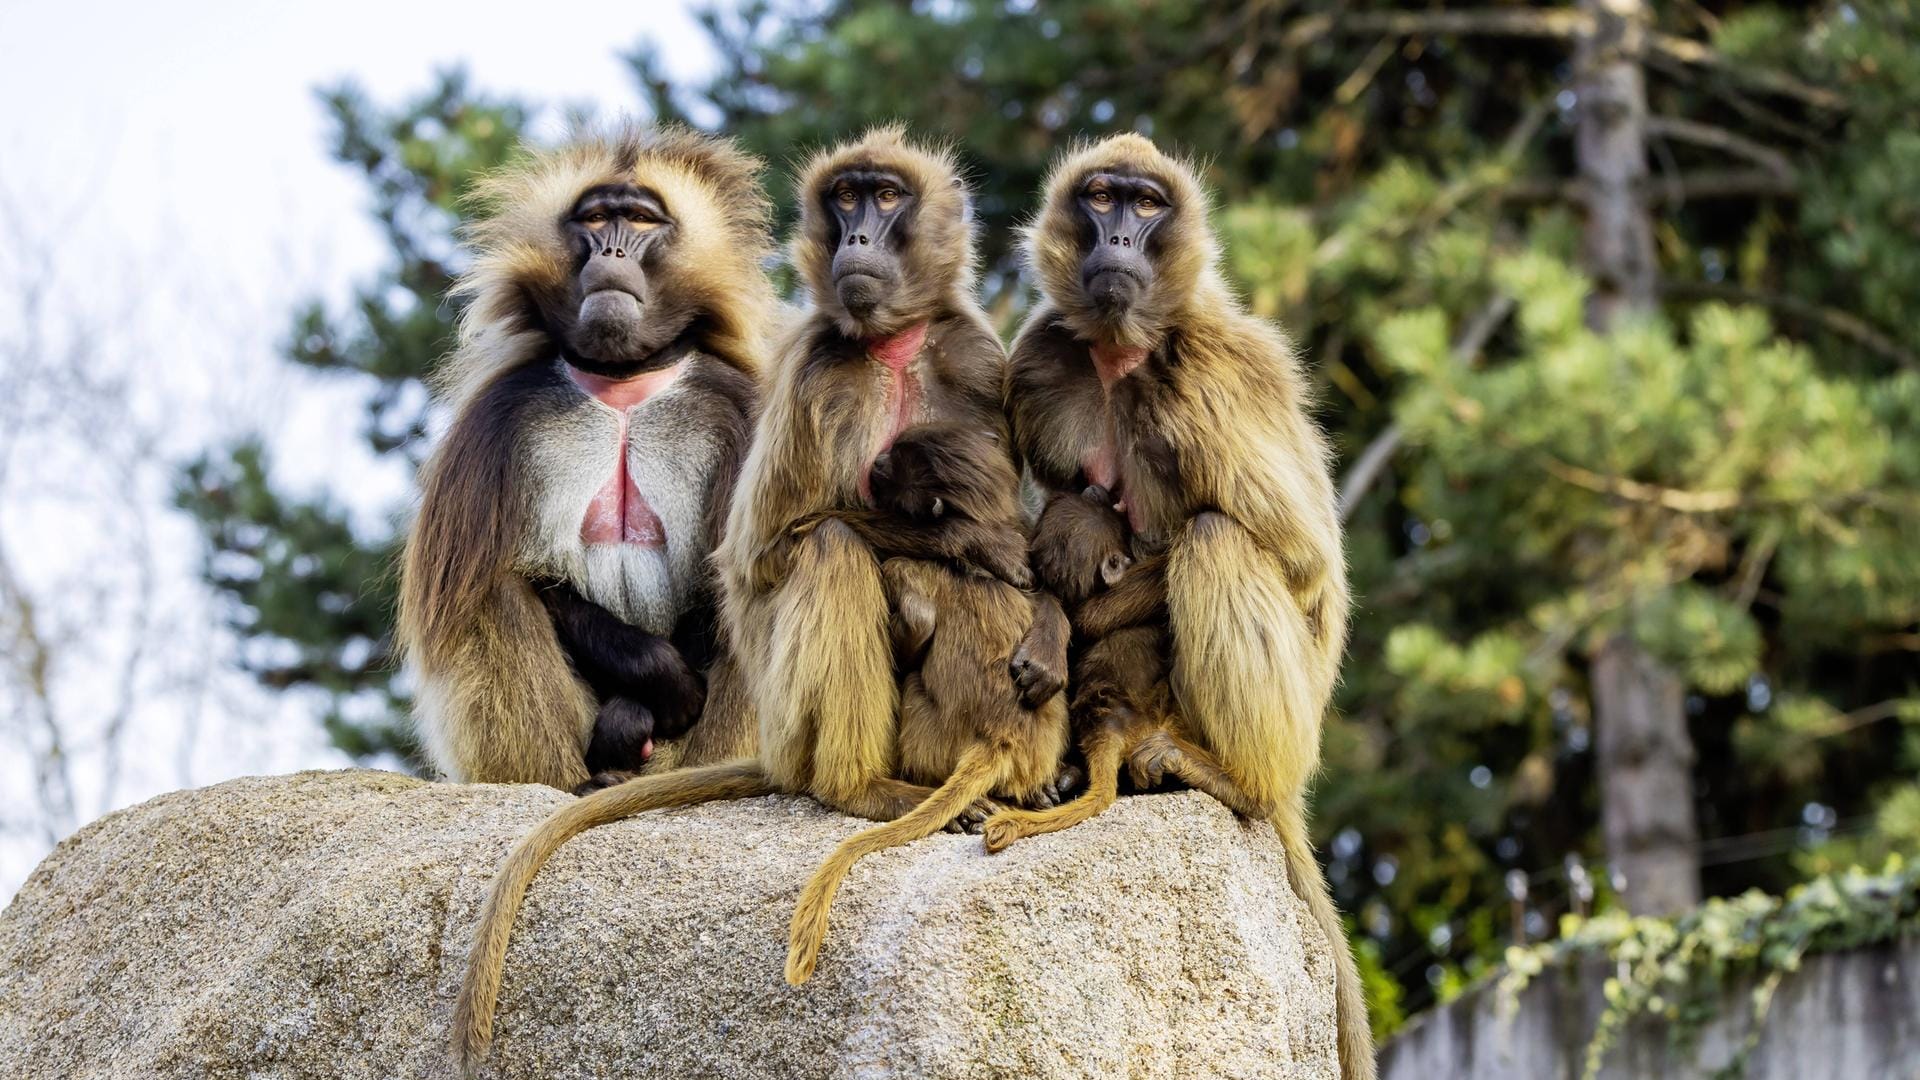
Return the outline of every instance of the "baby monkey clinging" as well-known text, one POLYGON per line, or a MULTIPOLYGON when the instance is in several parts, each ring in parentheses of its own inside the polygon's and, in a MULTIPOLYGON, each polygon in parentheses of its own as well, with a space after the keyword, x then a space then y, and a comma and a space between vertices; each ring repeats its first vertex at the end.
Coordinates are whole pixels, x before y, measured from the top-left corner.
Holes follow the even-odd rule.
MULTIPOLYGON (((911 782, 940 785, 918 807, 895 821, 865 830, 843 841, 804 887, 792 922, 787 977, 797 984, 811 975, 825 934, 832 897, 855 861, 867 854, 922 838, 962 819, 973 825, 997 808, 988 798, 1031 804, 1050 801, 1069 735, 1059 671, 1063 670, 1069 629, 1061 606, 1049 593, 1025 593, 987 574, 936 561, 898 557, 886 560, 880 568, 891 607, 896 664, 903 672, 899 731, 900 775, 911 782)), ((1005 444, 977 426, 941 424, 909 428, 871 470, 873 513, 929 530, 952 529, 979 534, 995 533, 1024 547, 1013 467, 1005 444)))

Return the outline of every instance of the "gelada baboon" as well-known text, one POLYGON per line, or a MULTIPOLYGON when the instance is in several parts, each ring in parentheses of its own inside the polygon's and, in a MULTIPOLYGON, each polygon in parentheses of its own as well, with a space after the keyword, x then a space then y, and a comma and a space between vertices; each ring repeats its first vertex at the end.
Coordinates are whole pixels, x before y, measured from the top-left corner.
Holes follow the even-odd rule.
MULTIPOLYGON (((1120 135, 1070 153, 1053 171, 1026 244, 1044 298, 1014 342, 1009 395, 1016 444, 1035 480, 1055 492, 1099 485, 1120 504, 1140 546, 1165 548, 1165 602, 1172 647, 1167 682, 1178 725, 1095 725, 1084 743, 1091 785, 1127 763, 1148 783, 1168 773, 1216 796, 1243 816, 1271 820, 1286 850, 1292 883, 1335 948, 1342 1068, 1348 1079, 1373 1075, 1371 1039, 1358 976, 1308 837, 1305 796, 1319 760, 1320 731, 1345 644, 1348 594, 1326 442, 1307 415, 1307 387, 1292 345, 1279 330, 1247 313, 1222 276, 1206 200, 1193 171, 1137 135, 1120 135)), ((1071 804, 1052 810, 998 814, 986 827, 990 849, 1082 818, 1084 807, 1071 804)), ((1082 798, 1112 799, 1109 785, 1082 798)))
MULTIPOLYGON (((867 505, 874 461, 914 423, 951 422, 1006 438, 1004 410, 1005 353, 973 294, 973 229, 967 194, 950 154, 910 144, 899 129, 889 127, 815 156, 795 180, 802 221, 791 251, 814 305, 780 348, 718 553, 724 623, 749 684, 759 728, 758 757, 631 780, 565 806, 518 843, 502 865, 484 909, 455 1014, 456 1055, 469 1068, 485 1053, 513 916, 538 868, 561 843, 587 829, 651 809, 782 792, 806 794, 842 812, 879 821, 895 820, 926 801, 931 788, 895 778, 900 761, 897 690, 889 635, 889 609, 875 552, 835 511, 857 512, 867 505)), ((988 561, 1017 568, 1014 584, 1027 584, 1023 542, 1015 538, 1009 551, 988 561)), ((942 559, 951 551, 942 540, 922 555, 942 559)))
MULTIPOLYGON (((880 568, 893 616, 895 663, 906 674, 901 687, 899 776, 938 786, 930 797, 904 816, 849 837, 839 845, 803 889, 792 920, 786 976, 795 985, 810 977, 828 927, 829 910, 837 887, 860 857, 930 835, 971 811, 983 817, 989 797, 1027 804, 1050 800, 1068 740, 1067 715, 1059 678, 1048 676, 1064 667, 1069 630, 1059 603, 1048 593, 1025 594, 1002 580, 923 558, 887 559, 880 568)), ((871 469, 873 512, 920 529, 998 530, 1024 549, 1017 480, 1007 443, 976 427, 946 424, 910 427, 871 469)), ((876 538, 876 550, 892 549, 884 533, 876 538)))
MULTIPOLYGON (((588 139, 505 166, 478 185, 471 266, 455 290, 470 301, 461 319, 458 348, 437 375, 453 414, 451 427, 424 467, 422 504, 408 536, 402 571, 399 635, 418 682, 416 718, 432 763, 455 781, 543 783, 572 791, 598 772, 636 770, 653 754, 654 739, 681 734, 703 711, 702 665, 715 658, 715 584, 707 565, 746 446, 774 299, 759 262, 768 248, 768 204, 758 185, 759 162, 725 140, 667 127, 588 139)), ((704 722, 662 758, 718 761, 751 751, 753 733, 743 694, 728 688, 725 662, 713 673, 716 699, 704 722)))

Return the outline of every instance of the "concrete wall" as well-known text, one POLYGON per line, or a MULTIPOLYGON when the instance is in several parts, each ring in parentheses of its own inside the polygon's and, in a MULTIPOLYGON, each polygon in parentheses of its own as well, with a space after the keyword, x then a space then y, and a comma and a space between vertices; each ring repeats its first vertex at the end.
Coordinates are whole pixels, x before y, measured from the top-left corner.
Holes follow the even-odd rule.
MULTIPOLYGON (((1814 957, 1780 984, 1758 1045, 1743 1075, 1749 1080, 1920 1080, 1920 938, 1876 948, 1814 957)), ((1612 966, 1598 961, 1541 974, 1522 992, 1516 1010, 1487 985, 1419 1018, 1381 1050, 1381 1080, 1579 1080, 1595 1023, 1604 1006, 1601 988, 1612 966)), ((1605 1059, 1601 1080, 1689 1080, 1710 1077, 1737 1052, 1749 1030, 1751 981, 1729 989, 1717 1019, 1706 1025, 1693 1047, 1674 1050, 1665 1024, 1643 1023, 1628 1029, 1605 1059)))

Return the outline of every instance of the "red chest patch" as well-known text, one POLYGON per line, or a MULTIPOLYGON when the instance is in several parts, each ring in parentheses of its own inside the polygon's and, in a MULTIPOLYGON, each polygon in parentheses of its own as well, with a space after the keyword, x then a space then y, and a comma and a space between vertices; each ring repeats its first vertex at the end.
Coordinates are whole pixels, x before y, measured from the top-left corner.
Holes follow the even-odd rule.
POLYGON ((628 469, 628 410, 659 392, 679 375, 684 365, 680 364, 624 380, 614 380, 567 368, 570 378, 583 390, 618 413, 615 469, 589 503, 580 527, 583 544, 634 544, 659 550, 666 546, 665 528, 636 485, 628 469))
POLYGON ((1116 426, 1112 412, 1111 393, 1115 384, 1139 367, 1149 354, 1146 348, 1097 344, 1090 346, 1090 357, 1107 398, 1107 409, 1099 441, 1082 453, 1080 466, 1088 481, 1107 489, 1116 499, 1116 507, 1126 514, 1132 527, 1138 530, 1141 524, 1134 509, 1124 499, 1125 479, 1122 473, 1116 426))
POLYGON ((930 324, 924 322, 889 337, 873 339, 866 343, 867 354, 889 371, 884 408, 885 419, 877 443, 870 448, 858 477, 857 488, 862 500, 871 501, 870 477, 872 462, 892 445, 911 423, 919 408, 921 389, 909 366, 924 345, 930 324))

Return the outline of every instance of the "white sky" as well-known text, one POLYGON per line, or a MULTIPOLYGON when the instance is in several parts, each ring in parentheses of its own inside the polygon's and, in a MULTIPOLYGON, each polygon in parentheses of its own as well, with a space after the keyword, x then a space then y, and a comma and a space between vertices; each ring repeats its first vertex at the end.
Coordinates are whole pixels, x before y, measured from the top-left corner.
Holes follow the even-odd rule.
MULTIPOLYGON (((313 89, 349 75, 378 102, 394 104, 428 88, 436 70, 463 63, 475 89, 551 106, 587 106, 606 116, 638 108, 621 53, 645 36, 657 41, 670 72, 686 78, 711 67, 713 54, 683 3, 418 4, 353 0, 304 5, 252 2, 156 3, 0 0, 0 223, 49 251, 55 264, 50 307, 70 323, 132 312, 105 366, 127 381, 136 412, 165 432, 169 458, 244 429, 269 432, 279 473, 301 488, 326 487, 374 523, 405 494, 405 478, 375 465, 361 447, 359 400, 352 387, 290 370, 277 353, 297 300, 318 294, 336 305, 384 263, 386 249, 368 219, 364 184, 326 155, 327 125, 313 89)), ((104 803, 123 806, 187 781, 204 784, 238 774, 342 764, 299 703, 266 701, 230 677, 209 711, 252 711, 252 716, 207 715, 192 746, 182 749, 182 705, 160 702, 137 714, 125 777, 104 803)), ((32 587, 86 570, 73 530, 113 507, 15 502, 0 490, 0 535, 32 587)), ((195 533, 164 508, 170 466, 162 462, 118 493, 163 520, 154 543, 166 551, 160 594, 188 634, 215 620, 195 591, 195 533)), ((10 894, 46 848, 42 837, 0 834, 0 899, 10 894)), ((17 747, 0 744, 0 825, 26 814, 17 747)), ((71 444, 40 451, 40 479, 63 468, 71 444)), ((88 648, 105 655, 125 644, 110 624, 88 648)), ((558 109, 542 116, 541 135, 558 133, 558 109)), ((83 801, 83 819, 109 807, 83 801)), ((11 328, 0 301, 0 336, 11 328)))

